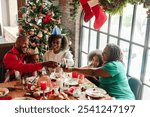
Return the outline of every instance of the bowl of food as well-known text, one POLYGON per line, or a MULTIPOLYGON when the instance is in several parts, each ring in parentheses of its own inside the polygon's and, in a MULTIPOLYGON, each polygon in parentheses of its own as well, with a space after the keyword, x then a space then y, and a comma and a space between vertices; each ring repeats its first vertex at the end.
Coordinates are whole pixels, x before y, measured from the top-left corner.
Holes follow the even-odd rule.
POLYGON ((6 88, 0 88, 0 97, 2 97, 8 94, 9 92, 10 91, 6 88))

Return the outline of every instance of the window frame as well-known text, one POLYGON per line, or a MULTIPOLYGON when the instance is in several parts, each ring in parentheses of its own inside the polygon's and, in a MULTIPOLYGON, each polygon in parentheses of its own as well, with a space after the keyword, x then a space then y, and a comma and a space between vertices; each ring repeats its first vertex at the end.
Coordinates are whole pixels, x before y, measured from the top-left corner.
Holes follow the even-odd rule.
MULTIPOLYGON (((129 51, 128 55, 127 72, 127 76, 129 77, 133 77, 129 75, 130 67, 131 63, 131 59, 132 47, 134 45, 140 47, 144 48, 143 49, 142 62, 140 75, 140 79, 142 83, 143 87, 146 86, 149 88, 150 88, 150 84, 148 84, 144 83, 144 79, 146 72, 146 67, 148 56, 148 51, 150 51, 149 43, 150 41, 150 15, 147 15, 147 22, 146 27, 145 40, 144 45, 137 43, 133 42, 133 33, 135 29, 135 23, 136 17, 137 5, 134 5, 133 8, 133 15, 132 19, 131 30, 130 39, 128 40, 125 39, 120 36, 121 34, 122 21, 122 17, 120 14, 119 19, 119 23, 118 34, 117 36, 110 34, 110 29, 111 17, 109 14, 108 19, 108 27, 106 32, 100 31, 102 30, 97 30, 97 40, 96 49, 99 49, 100 45, 100 34, 104 34, 107 35, 107 44, 109 41, 109 36, 117 38, 117 44, 120 45, 120 41, 123 41, 129 43, 129 51)), ((90 32, 92 30, 96 31, 92 28, 91 27, 91 21, 89 21, 89 27, 83 25, 84 21, 83 20, 84 13, 82 11, 80 19, 80 28, 81 32, 80 32, 79 49, 79 61, 78 66, 81 66, 82 64, 82 59, 83 61, 81 54, 82 56, 82 53, 88 54, 89 53, 89 51, 90 43, 88 45, 88 53, 83 51, 82 50, 82 46, 83 42, 82 41, 83 32, 83 28, 89 29, 89 32, 90 32)), ((88 40, 90 42, 90 33, 89 33, 88 40)), ((143 96, 143 91, 142 94, 143 96)))

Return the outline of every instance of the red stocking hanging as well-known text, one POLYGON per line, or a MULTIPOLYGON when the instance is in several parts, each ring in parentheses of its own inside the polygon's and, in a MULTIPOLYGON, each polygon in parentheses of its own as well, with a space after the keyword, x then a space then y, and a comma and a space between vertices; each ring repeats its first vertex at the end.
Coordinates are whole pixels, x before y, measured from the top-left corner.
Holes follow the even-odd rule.
POLYGON ((80 0, 80 2, 82 6, 83 10, 85 14, 84 17, 84 21, 87 22, 93 17, 93 14, 89 5, 87 2, 89 0, 80 0))
POLYGON ((93 13, 95 17, 94 25, 94 29, 96 29, 96 30, 101 28, 101 27, 105 22, 107 19, 107 17, 102 8, 97 4, 98 5, 96 5, 93 7, 92 8, 93 13))

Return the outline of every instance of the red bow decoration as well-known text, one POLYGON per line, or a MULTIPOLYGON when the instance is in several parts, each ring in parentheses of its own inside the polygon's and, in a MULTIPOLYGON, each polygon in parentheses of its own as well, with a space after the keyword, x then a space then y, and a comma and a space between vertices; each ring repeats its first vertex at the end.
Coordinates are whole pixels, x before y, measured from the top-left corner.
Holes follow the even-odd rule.
POLYGON ((48 13, 45 18, 43 20, 44 23, 49 24, 50 23, 52 19, 52 15, 48 15, 48 13))

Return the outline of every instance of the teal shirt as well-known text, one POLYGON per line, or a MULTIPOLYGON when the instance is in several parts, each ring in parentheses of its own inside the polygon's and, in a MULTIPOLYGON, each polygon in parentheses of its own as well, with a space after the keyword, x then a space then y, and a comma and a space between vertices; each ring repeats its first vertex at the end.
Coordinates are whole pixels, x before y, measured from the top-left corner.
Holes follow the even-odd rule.
POLYGON ((109 95, 116 98, 116 99, 121 100, 134 100, 135 98, 133 92, 132 92, 128 83, 128 81, 124 67, 124 65, 119 61, 111 61, 113 62, 109 62, 102 66, 102 69, 109 73, 111 76, 112 77, 102 78, 104 77, 99 77, 100 87, 106 90, 109 95))

